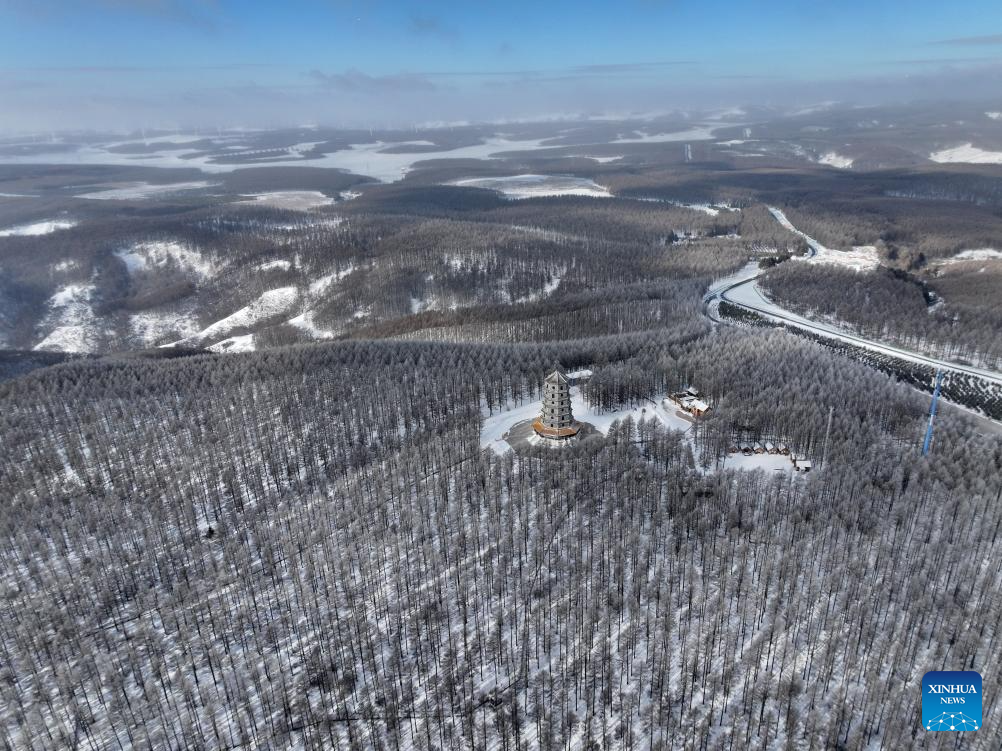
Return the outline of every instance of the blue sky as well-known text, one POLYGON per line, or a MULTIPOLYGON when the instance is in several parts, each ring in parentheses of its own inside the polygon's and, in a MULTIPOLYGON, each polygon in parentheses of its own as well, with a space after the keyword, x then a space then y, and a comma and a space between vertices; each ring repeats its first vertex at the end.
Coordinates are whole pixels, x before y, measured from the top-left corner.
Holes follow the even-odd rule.
POLYGON ((582 113, 627 113, 755 103, 808 103, 829 99, 889 100, 921 97, 981 95, 998 89, 1002 55, 1002 8, 997 0, 841 0, 701 0, 544 1, 388 2, 381 0, 307 0, 269 3, 226 0, 0 0, 0 129, 91 127, 284 125, 304 123, 398 125, 430 121, 524 118, 582 113))

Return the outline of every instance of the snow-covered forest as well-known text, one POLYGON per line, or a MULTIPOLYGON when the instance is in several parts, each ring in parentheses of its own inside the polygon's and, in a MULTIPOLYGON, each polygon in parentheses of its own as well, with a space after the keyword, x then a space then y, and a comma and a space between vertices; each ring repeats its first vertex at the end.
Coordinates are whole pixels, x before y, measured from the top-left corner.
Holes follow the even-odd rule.
POLYGON ((988 373, 949 373, 928 458, 921 455, 934 367, 915 352, 999 369, 1002 194, 994 166, 914 164, 961 128, 914 124, 907 150, 852 110, 816 122, 666 122, 508 123, 505 138, 482 126, 380 132, 301 129, 199 138, 198 159, 167 169, 137 162, 175 149, 136 141, 111 164, 0 164, 0 706, 0 749, 104 751, 218 749, 748 750, 997 749, 1002 625, 1002 389, 988 373), (919 696, 925 671, 975 669, 984 676, 985 726, 967 738, 921 730, 919 696), (556 367, 590 374, 570 387, 578 419, 596 421, 559 451, 505 436, 537 414, 543 378, 556 367), (718 291, 759 274, 757 283, 779 306, 871 340, 778 325, 718 291), (694 386, 710 411, 696 419, 663 398, 694 386), (377 161, 373 174, 322 168, 327 160, 377 161), (788 455, 738 453, 745 442, 786 445, 788 455), (486 159, 502 142, 528 149, 486 159), (221 145, 231 137, 248 146, 244 155, 221 145))
POLYGON ((679 329, 536 346, 366 342, 299 347, 258 353, 68 363, 0 385, 0 496, 4 497, 2 738, 9 748, 852 748, 953 747, 955 740, 919 728, 919 684, 927 669, 972 668, 985 676, 985 724, 970 748, 988 748, 997 735, 1002 571, 1000 444, 944 413, 929 460, 918 458, 926 401, 888 378, 786 333, 679 329), (619 399, 636 400, 687 380, 701 384, 717 406, 692 445, 654 423, 626 424, 558 453, 495 456, 478 448, 479 421, 498 406, 537 399, 541 376, 556 359, 568 367, 589 365, 622 385, 619 399), (836 407, 827 456, 817 473, 708 472, 699 462, 739 426, 776 434, 819 459, 830 405, 836 407))

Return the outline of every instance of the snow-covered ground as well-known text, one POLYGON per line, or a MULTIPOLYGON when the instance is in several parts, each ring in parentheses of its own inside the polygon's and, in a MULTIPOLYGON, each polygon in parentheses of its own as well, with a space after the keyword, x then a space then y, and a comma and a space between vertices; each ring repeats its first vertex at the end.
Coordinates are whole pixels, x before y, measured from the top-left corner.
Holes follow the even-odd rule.
MULTIPOLYGON (((302 153, 285 159, 268 160, 268 166, 304 166, 334 168, 369 176, 384 183, 401 180, 416 162, 433 159, 489 159, 502 152, 535 150, 541 148, 544 139, 513 140, 496 136, 473 145, 437 151, 404 151, 400 153, 387 153, 385 149, 410 145, 416 149, 425 147, 409 142, 378 142, 354 144, 346 149, 324 154, 314 159, 304 160, 302 153)), ((214 161, 213 149, 221 148, 218 142, 239 138, 240 135, 208 138, 210 147, 191 150, 167 149, 139 154, 109 151, 110 147, 127 143, 142 143, 142 141, 100 145, 81 145, 73 152, 59 151, 26 155, 0 155, 0 163, 15 164, 136 165, 167 168, 197 168, 207 173, 225 173, 246 168, 249 163, 214 161)), ((124 198, 137 198, 136 188, 114 188, 124 198)), ((90 198, 114 198, 103 190, 101 195, 91 194, 90 198)))
POLYGON ((319 327, 315 321, 315 311, 308 310, 288 320, 287 323, 299 329, 312 338, 317 339, 329 339, 335 336, 336 332, 319 327))
POLYGON ((124 262, 131 273, 144 270, 150 267, 163 267, 172 263, 182 270, 190 271, 200 278, 207 278, 218 272, 217 265, 194 247, 178 241, 157 240, 140 242, 134 244, 128 248, 116 251, 116 255, 124 262))
POLYGON ((540 292, 534 292, 517 299, 513 302, 522 303, 534 302, 551 295, 558 289, 561 283, 564 271, 553 275, 550 279, 544 286, 540 292))
POLYGON ((702 140, 713 140, 713 127, 700 126, 689 130, 666 133, 651 133, 636 131, 634 135, 616 138, 612 143, 660 143, 702 140))
MULTIPOLYGON (((703 298, 710 318, 719 321, 717 310, 721 300, 742 306, 770 319, 812 331, 825 336, 843 341, 874 351, 885 353, 908 361, 952 371, 967 373, 995 383, 1002 383, 1002 373, 976 367, 960 365, 857 336, 839 327, 805 318, 775 304, 762 292, 754 281, 761 273, 755 262, 751 262, 738 272, 713 283, 703 298)), ((783 212, 774 208, 769 208, 773 215, 782 225, 805 238, 816 253, 828 250, 819 243, 793 227, 783 212)))
POLYGON ((630 196, 631 200, 670 205, 701 212, 711 216, 717 216, 723 211, 733 211, 737 212, 742 209, 725 204, 699 203, 688 203, 681 201, 656 197, 630 196))
POLYGON ((934 162, 943 163, 1002 164, 1002 152, 988 151, 975 146, 971 143, 967 143, 960 146, 942 150, 931 153, 929 158, 934 162))
MULTIPOLYGON (((692 422, 678 415, 677 411, 667 409, 662 405, 663 396, 659 396, 654 403, 647 403, 644 407, 606 412, 599 412, 587 405, 579 387, 575 386, 570 389, 572 409, 575 419, 592 425, 603 435, 607 434, 613 423, 629 416, 635 421, 655 417, 668 429, 685 431, 692 427, 692 422)), ((533 419, 540 414, 541 401, 532 401, 491 415, 486 413, 482 424, 480 444, 482 448, 490 448, 498 454, 504 454, 510 447, 503 437, 515 424, 533 419)))
POLYGON ((167 336, 171 334, 187 337, 197 333, 198 327, 194 319, 187 313, 163 313, 151 311, 144 311, 130 316, 129 323, 132 334, 145 346, 154 346, 158 344, 167 336))
POLYGON ((75 283, 60 288, 49 300, 49 311, 42 323, 49 330, 49 334, 34 346, 34 350, 47 350, 71 352, 94 352, 97 320, 92 307, 91 299, 95 289, 95 285, 75 283))
POLYGON ((291 263, 289 260, 280 259, 258 264, 255 268, 259 271, 268 271, 275 270, 288 271, 291 267, 291 263))
POLYGON ((851 168, 854 162, 853 158, 847 157, 840 155, 835 152, 828 152, 819 157, 817 161, 821 164, 838 168, 843 169, 851 168))
POLYGON ((993 120, 1002 120, 1002 112, 996 111, 991 111, 989 112, 985 112, 986 117, 993 120))
POLYGON ((793 472, 794 466, 789 456, 778 454, 752 454, 747 456, 741 453, 726 454, 720 469, 755 470, 793 472))
POLYGON ((146 200, 172 194, 212 187, 218 184, 201 181, 186 182, 156 185, 145 182, 137 182, 117 185, 106 189, 78 195, 77 198, 97 200, 146 200))
POLYGON ((856 336, 837 326, 812 320, 792 312, 772 302, 753 281, 748 283, 741 284, 721 293, 720 297, 728 302, 743 306, 771 319, 811 331, 874 351, 881 352, 908 361, 952 371, 967 373, 997 383, 1002 383, 1002 373, 971 366, 965 366, 922 355, 890 345, 856 336))
POLYGON ((762 273, 758 261, 749 261, 746 265, 734 273, 713 282, 704 296, 704 300, 708 299, 722 290, 734 284, 752 279, 762 273))
POLYGON ((144 136, 138 139, 133 139, 107 144, 107 149, 134 146, 141 144, 146 146, 159 144, 172 145, 182 145, 205 140, 210 137, 205 135, 195 134, 184 134, 177 133, 159 136, 144 136))
POLYGON ((0 192, 0 198, 32 198, 39 197, 34 195, 14 193, 4 192, 0 192))
POLYGON ((207 349, 216 352, 250 352, 255 350, 254 338, 254 334, 245 334, 247 335, 236 336, 228 338, 209 346, 207 349))
POLYGON ((717 216, 723 211, 739 211, 741 210, 727 205, 720 204, 698 203, 686 203, 675 201, 667 201, 669 204, 701 212, 713 217, 717 216))
POLYGON ((0 237, 21 236, 39 236, 49 234, 61 230, 69 229, 77 225, 76 220, 64 219, 55 219, 53 220, 46 220, 15 226, 0 230, 0 237))
POLYGON ((608 163, 620 160, 624 158, 624 155, 612 156, 602 156, 582 155, 581 158, 585 158, 593 160, 599 163, 608 163))
POLYGON ((449 184, 456 186, 480 188, 494 190, 509 198, 524 199, 537 197, 569 195, 599 197, 612 197, 608 189, 588 179, 576 177, 528 174, 514 176, 474 178, 455 180, 449 184))
POLYGON ((856 271, 865 271, 875 269, 879 264, 877 249, 873 246, 855 246, 852 251, 842 251, 828 248, 813 238, 795 227, 782 210, 774 207, 769 207, 769 211, 782 226, 791 232, 800 236, 806 241, 813 252, 809 257, 801 260, 809 262, 838 265, 850 268, 856 271))
POLYGON ((345 268, 333 273, 325 275, 311 282, 309 286, 309 292, 313 295, 322 295, 332 285, 340 281, 352 273, 355 269, 354 265, 349 264, 345 268))
POLYGON ((286 313, 294 307, 298 299, 298 291, 296 287, 290 286, 267 291, 251 303, 226 317, 215 322, 198 333, 179 342, 189 344, 224 337, 235 329, 248 327, 265 320, 286 313))
POLYGON ((936 265, 948 265, 952 263, 968 261, 977 261, 1002 260, 1002 251, 988 248, 965 250, 949 258, 938 261, 936 265))
POLYGON ((274 191, 257 194, 246 195, 244 200, 236 202, 240 204, 253 204, 286 210, 305 211, 322 206, 335 204, 335 200, 318 191, 274 191))
MULTIPOLYGON (((312 142, 264 149, 256 148, 256 143, 246 132, 210 135, 187 134, 100 144, 80 144, 74 150, 56 149, 50 152, 0 156, 0 163, 19 164, 124 165, 169 168, 197 168, 207 173, 227 173, 264 161, 234 161, 233 156, 252 156, 256 150, 263 153, 269 166, 308 166, 339 169, 371 177, 382 182, 392 182, 402 179, 419 161, 439 159, 490 159, 505 151, 535 151, 560 145, 547 143, 548 139, 516 139, 500 134, 485 138, 481 143, 449 149, 427 150, 435 147, 430 141, 379 141, 352 144, 347 148, 323 154, 308 153, 317 144, 312 142), (137 152, 121 148, 140 144, 150 146, 162 144, 163 148, 137 152), (220 151, 227 151, 229 159, 225 162, 217 161, 220 151)), ((635 131, 626 133, 614 143, 662 143, 713 139, 712 126, 701 125, 690 129, 669 133, 653 131, 635 131)), ((89 194, 84 197, 126 200, 143 198, 154 194, 143 192, 141 183, 133 187, 112 185, 111 190, 89 194)), ((602 161, 611 161, 620 157, 589 157, 602 161)), ((173 190, 186 189, 176 186, 173 190)))

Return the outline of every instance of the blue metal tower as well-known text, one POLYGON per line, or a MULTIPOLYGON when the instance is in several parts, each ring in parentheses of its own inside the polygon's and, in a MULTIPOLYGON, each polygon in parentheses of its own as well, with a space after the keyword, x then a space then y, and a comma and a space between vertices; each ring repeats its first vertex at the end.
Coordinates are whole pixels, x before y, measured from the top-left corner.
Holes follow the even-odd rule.
POLYGON ((925 436, 922 452, 922 456, 927 456, 930 446, 932 437, 934 420, 940 395, 944 372, 940 368, 937 371, 927 430, 925 436))

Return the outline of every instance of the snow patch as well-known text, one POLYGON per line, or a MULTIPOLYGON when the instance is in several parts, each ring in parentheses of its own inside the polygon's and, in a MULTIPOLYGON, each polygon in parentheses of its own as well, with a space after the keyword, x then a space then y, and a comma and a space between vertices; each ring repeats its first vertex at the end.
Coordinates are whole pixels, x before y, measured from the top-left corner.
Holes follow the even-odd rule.
POLYGON ((741 453, 725 455, 721 468, 723 470, 731 469, 747 471, 755 470, 793 472, 795 467, 789 456, 780 454, 767 454, 769 453, 745 455, 741 453))
POLYGON ((76 226, 78 222, 74 220, 45 220, 11 227, 0 231, 0 237, 19 236, 38 236, 50 234, 60 230, 65 230, 76 226))
POLYGON ((335 204, 335 200, 318 191, 273 191, 263 193, 246 195, 244 200, 235 202, 239 204, 251 204, 285 210, 300 211, 305 211, 322 206, 335 204))
POLYGON ((49 300, 50 311, 43 321, 43 326, 49 328, 49 334, 34 346, 34 350, 46 350, 72 352, 92 352, 96 347, 94 337, 97 320, 92 308, 91 301, 95 289, 95 285, 78 283, 63 286, 49 300))
POLYGON ((989 112, 985 112, 985 114, 989 119, 996 120, 1002 120, 1002 112, 996 111, 989 112))
POLYGON ((933 152, 929 157, 932 161, 940 163, 961 163, 984 164, 1002 164, 1002 152, 987 151, 974 146, 971 142, 956 147, 933 152))
POLYGON ((321 277, 313 282, 309 286, 309 291, 311 295, 321 295, 333 284, 345 278, 355 270, 354 265, 349 265, 341 270, 321 277))
POLYGON ((842 251, 828 248, 795 227, 786 216, 784 212, 777 208, 769 207, 769 211, 780 224, 789 231, 802 237, 808 244, 813 251, 812 255, 806 258, 796 259, 804 262, 837 265, 843 266, 858 271, 867 271, 876 268, 879 264, 879 260, 877 248, 873 246, 855 246, 852 251, 842 251))
POLYGON ((157 185, 144 182, 138 182, 123 184, 103 190, 78 195, 77 198, 96 200, 147 200, 168 195, 211 187, 215 187, 219 183, 211 183, 204 181, 187 182, 157 185))
POLYGON ((997 260, 1002 259, 1002 251, 990 248, 964 250, 950 258, 939 261, 937 265, 946 265, 957 262, 970 261, 974 261, 997 260))
POLYGON ((255 351, 254 334, 246 334, 248 335, 235 336, 221 341, 209 346, 207 349, 218 353, 226 352, 230 353, 239 352, 250 352, 255 351))
POLYGON ((136 243, 127 249, 114 252, 126 265, 130 273, 146 270, 151 267, 161 268, 170 264, 174 264, 183 270, 191 272, 200 278, 208 278, 218 271, 216 264, 202 255, 196 248, 178 241, 161 241, 147 241, 136 243))
POLYGON ((579 158, 590 159, 602 164, 617 161, 622 159, 625 157, 623 155, 613 156, 598 156, 584 155, 579 158))
POLYGON ((212 324, 193 336, 181 341, 188 344, 190 340, 202 341, 224 336, 236 329, 249 327, 268 319, 287 312, 296 304, 298 297, 298 291, 296 287, 292 286, 267 291, 251 303, 228 316, 212 324))
POLYGON ((288 260, 283 260, 275 260, 259 264, 255 268, 259 271, 264 271, 277 270, 288 271, 291 267, 291 262, 288 260))
POLYGON ((835 152, 828 152, 818 158, 817 163, 841 169, 846 169, 851 168, 854 162, 853 158, 847 157, 840 155, 835 152))
POLYGON ((559 287, 562 281, 563 272, 554 274, 545 285, 540 292, 535 292, 517 299, 514 303, 523 303, 534 302, 552 295, 559 287))
POLYGON ((525 199, 538 197, 567 195, 601 197, 612 197, 608 189, 588 179, 566 176, 556 176, 532 174, 523 174, 514 176, 502 177, 471 178, 452 181, 450 185, 494 190, 511 199, 525 199))
POLYGON ((688 130, 669 133, 649 133, 642 131, 635 131, 634 137, 620 137, 612 141, 612 143, 660 143, 699 140, 711 140, 713 129, 706 127, 699 127, 688 130))
POLYGON ((288 320, 288 324, 299 329, 314 339, 329 339, 335 337, 335 332, 321 328, 316 324, 314 311, 310 310, 288 320))
POLYGON ((148 311, 134 314, 129 319, 130 330, 135 338, 145 346, 155 346, 170 335, 188 337, 198 332, 198 326, 191 316, 183 313, 161 313, 148 311))

